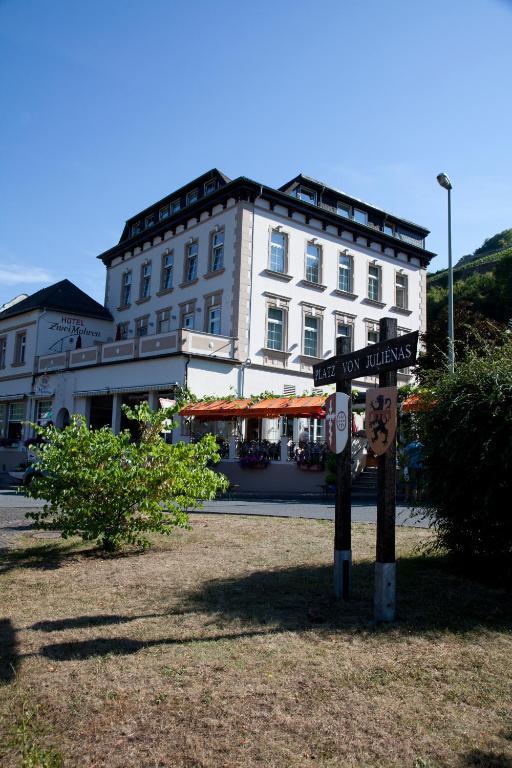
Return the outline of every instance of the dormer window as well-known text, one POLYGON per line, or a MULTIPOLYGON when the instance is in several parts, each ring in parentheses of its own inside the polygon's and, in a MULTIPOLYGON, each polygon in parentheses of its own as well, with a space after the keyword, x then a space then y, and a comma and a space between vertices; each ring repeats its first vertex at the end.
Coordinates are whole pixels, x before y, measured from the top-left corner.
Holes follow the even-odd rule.
POLYGON ((366 225, 368 224, 368 215, 365 211, 358 209, 354 209, 353 217, 356 222, 366 225))
POLYGON ((217 186, 217 184, 216 180, 210 180, 205 183, 204 188, 204 192, 205 196, 211 194, 216 190, 217 186))
POLYGON ((309 203, 315 205, 317 204, 317 192, 313 191, 302 186, 298 186, 296 190, 296 197, 301 200, 309 203))
POLYGON ((350 206, 346 204, 339 201, 337 203, 337 214, 346 218, 350 218, 350 215, 351 211, 350 206))
POLYGON ((388 235, 393 236, 394 232, 394 230, 393 225, 387 222, 385 222, 383 226, 383 232, 388 235))
POLYGON ((170 203, 170 206, 171 214, 174 214, 180 211, 181 207, 181 202, 178 198, 170 203))
POLYGON ((156 220, 156 217, 155 213, 153 213, 145 217, 145 227, 148 228, 154 225, 156 220))
POLYGON ((159 220, 163 220, 169 217, 170 213, 170 207, 171 206, 167 205, 160 208, 159 213, 159 220))
POLYGON ((197 201, 198 197, 198 190, 194 189, 187 194, 187 205, 191 205, 197 201))
POLYGON ((138 235, 142 230, 142 225, 141 221, 137 221, 132 225, 131 232, 132 236, 138 235))

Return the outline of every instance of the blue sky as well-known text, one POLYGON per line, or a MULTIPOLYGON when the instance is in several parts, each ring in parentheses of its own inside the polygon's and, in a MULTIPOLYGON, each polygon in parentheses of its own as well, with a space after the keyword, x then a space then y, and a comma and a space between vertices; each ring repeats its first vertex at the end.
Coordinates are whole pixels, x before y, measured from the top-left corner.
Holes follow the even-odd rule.
POLYGON ((436 173, 445 169, 453 179, 454 251, 456 257, 475 249, 486 237, 512 226, 512 154, 511 149, 512 3, 501 0, 307 0, 231 0, 178 2, 173 0, 0 0, 0 303, 21 292, 31 292, 65 276, 102 301, 104 269, 95 256, 118 241, 125 219, 211 167, 277 186, 301 171, 431 229, 426 246, 440 255, 431 263, 434 270, 446 265, 446 193, 436 184, 436 173))

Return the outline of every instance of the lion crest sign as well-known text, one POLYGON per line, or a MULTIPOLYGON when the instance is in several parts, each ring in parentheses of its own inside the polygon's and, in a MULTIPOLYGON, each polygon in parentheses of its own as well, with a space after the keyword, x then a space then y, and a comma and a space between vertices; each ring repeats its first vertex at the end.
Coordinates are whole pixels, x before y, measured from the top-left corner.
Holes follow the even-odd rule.
POLYGON ((371 448, 376 455, 383 455, 392 444, 395 435, 397 423, 397 390, 395 386, 369 389, 366 393, 366 404, 365 415, 366 433, 371 448))
POLYGON ((349 398, 347 394, 343 393, 332 393, 326 400, 325 406, 326 414, 326 440, 330 450, 334 453, 341 453, 345 447, 347 442, 349 432, 348 415, 348 408, 349 398))

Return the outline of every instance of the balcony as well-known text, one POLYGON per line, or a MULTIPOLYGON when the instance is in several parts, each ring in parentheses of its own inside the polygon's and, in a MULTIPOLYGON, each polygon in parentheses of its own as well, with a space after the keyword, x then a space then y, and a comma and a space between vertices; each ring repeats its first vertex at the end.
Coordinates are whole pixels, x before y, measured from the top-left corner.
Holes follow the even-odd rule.
POLYGON ((68 367, 69 357, 67 352, 60 353, 56 353, 48 355, 40 356, 38 360, 37 369, 38 373, 46 373, 64 369, 68 367))
POLYGON ((181 329, 171 332, 106 343, 55 354, 39 356, 36 369, 38 373, 47 373, 70 368, 74 369, 86 366, 138 359, 182 352, 187 354, 227 358, 234 358, 235 350, 235 339, 232 337, 217 335, 185 329, 181 329))

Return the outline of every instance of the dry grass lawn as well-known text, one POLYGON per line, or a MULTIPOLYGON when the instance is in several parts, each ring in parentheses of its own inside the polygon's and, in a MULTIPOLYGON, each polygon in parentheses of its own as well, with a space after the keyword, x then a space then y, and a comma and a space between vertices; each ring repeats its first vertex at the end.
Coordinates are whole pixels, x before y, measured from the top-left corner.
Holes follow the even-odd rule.
POLYGON ((375 527, 354 525, 354 586, 350 605, 337 605, 330 596, 333 525, 316 521, 198 515, 192 518, 193 530, 157 539, 151 551, 107 559, 81 545, 53 543, 4 554, 0 579, 0 608, 3 662, 0 671, 0 767, 185 768, 335 766, 407 766, 417 768, 440 766, 512 766, 512 598, 504 592, 464 580, 450 572, 442 558, 420 556, 416 547, 431 534, 412 528, 398 530, 398 621, 391 627, 375 627, 372 622, 372 580, 375 527))

